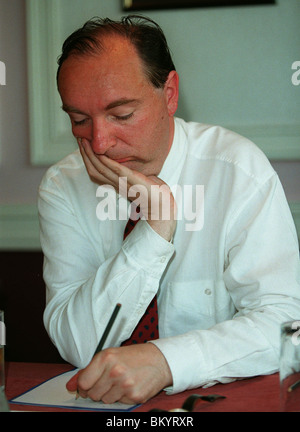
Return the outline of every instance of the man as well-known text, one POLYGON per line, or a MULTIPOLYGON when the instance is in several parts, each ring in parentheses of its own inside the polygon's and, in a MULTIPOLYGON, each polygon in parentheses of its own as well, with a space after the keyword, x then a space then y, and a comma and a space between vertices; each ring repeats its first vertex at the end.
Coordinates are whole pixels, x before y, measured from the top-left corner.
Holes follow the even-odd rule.
POLYGON ((82 396, 106 402, 141 403, 164 389, 174 392, 255 375, 274 373, 278 368, 280 323, 300 317, 299 256, 296 232, 279 179, 262 153, 248 140, 223 128, 187 122, 174 117, 178 98, 178 78, 162 30, 152 21, 135 17, 127 17, 120 22, 93 20, 70 36, 64 44, 57 77, 63 108, 69 116, 80 149, 49 169, 42 182, 39 193, 41 241, 45 256, 44 275, 47 287, 47 303, 44 318, 47 331, 63 357, 83 371, 67 386, 82 396), (149 342, 120 346, 130 337, 154 296, 158 300, 159 338, 149 342), (116 303, 122 304, 117 320, 109 334, 103 351, 92 357, 116 303), (140 206, 141 218, 129 235, 123 240, 130 201, 140 206))

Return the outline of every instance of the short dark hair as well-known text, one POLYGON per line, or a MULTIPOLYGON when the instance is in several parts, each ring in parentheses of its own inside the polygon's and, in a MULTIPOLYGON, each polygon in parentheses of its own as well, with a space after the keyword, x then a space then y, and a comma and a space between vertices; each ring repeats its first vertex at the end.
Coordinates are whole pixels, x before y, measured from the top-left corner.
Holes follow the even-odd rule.
POLYGON ((62 53, 58 60, 58 64, 57 79, 58 79, 60 69, 63 63, 69 56, 74 55, 97 54, 102 48, 100 37, 113 34, 120 35, 128 39, 136 49, 139 56, 145 67, 145 72, 151 83, 157 88, 162 88, 164 85, 170 72, 175 69, 167 42, 163 32, 159 25, 149 18, 137 15, 129 15, 124 17, 119 21, 114 21, 108 18, 103 18, 95 17, 88 21, 80 28, 71 34, 65 41, 62 48, 62 53))

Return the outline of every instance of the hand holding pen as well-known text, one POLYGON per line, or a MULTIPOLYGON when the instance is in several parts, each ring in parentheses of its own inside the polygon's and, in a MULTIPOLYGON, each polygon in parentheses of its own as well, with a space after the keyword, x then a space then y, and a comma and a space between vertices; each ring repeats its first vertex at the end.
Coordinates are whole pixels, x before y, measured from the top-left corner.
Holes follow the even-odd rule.
MULTIPOLYGON (((87 398, 109 404, 117 402, 128 404, 132 404, 143 403, 158 393, 164 388, 173 384, 172 375, 168 364, 162 353, 156 345, 151 342, 118 347, 110 347, 96 353, 92 360, 87 367, 74 376, 67 384, 67 389, 74 392, 77 390, 81 397, 87 398)), ((96 351, 103 345, 104 334, 96 351)))
MULTIPOLYGON (((115 307, 115 308, 108 323, 97 347, 95 351, 94 356, 102 350, 108 335, 113 325, 116 318, 121 307, 122 306, 119 302, 115 307)), ((75 383, 76 383, 76 391, 77 389, 76 395, 76 400, 79 396, 79 392, 78 394, 77 385, 78 377, 80 373, 80 371, 72 377, 67 384, 67 389, 71 392, 73 388, 75 383)))

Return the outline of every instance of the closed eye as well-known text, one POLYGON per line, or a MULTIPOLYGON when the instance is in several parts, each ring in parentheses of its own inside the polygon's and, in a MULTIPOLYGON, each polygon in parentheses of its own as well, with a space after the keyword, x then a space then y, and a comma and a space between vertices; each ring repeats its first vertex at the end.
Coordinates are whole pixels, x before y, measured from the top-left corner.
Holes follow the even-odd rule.
POLYGON ((129 119, 133 116, 133 112, 131 113, 126 115, 120 116, 116 115, 114 116, 117 120, 124 121, 129 119))
POLYGON ((73 122, 75 126, 77 126, 84 125, 87 121, 89 119, 85 119, 78 121, 77 121, 73 119, 73 122))
MULTIPOLYGON (((89 118, 88 117, 76 120, 72 115, 71 120, 72 122, 75 127, 78 126, 84 126, 89 120, 89 118)), ((120 122, 128 120, 133 116, 134 112, 124 115, 113 115, 112 118, 120 122)))

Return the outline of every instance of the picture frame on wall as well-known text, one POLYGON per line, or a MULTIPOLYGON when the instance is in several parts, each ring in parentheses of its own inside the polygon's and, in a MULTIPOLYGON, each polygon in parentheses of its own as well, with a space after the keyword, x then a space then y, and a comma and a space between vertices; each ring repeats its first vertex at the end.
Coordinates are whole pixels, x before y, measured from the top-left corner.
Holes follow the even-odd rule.
POLYGON ((234 6, 258 5, 275 4, 276 0, 122 0, 123 8, 124 11, 136 11, 140 10, 163 9, 189 8, 194 7, 211 7, 234 6))

